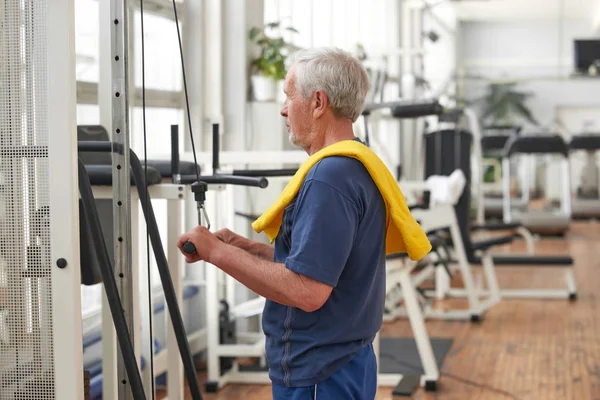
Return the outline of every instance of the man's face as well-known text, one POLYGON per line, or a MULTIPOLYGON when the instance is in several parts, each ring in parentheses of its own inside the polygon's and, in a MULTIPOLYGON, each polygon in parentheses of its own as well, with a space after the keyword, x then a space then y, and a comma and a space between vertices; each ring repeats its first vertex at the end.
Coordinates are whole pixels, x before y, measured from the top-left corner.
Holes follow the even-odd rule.
POLYGON ((288 131, 290 143, 299 147, 306 148, 309 146, 312 134, 311 129, 311 123, 310 100, 305 101, 297 91, 295 85, 295 68, 293 65, 289 70, 284 83, 284 91, 286 95, 286 99, 281 109, 280 114, 285 118, 286 126, 288 131))

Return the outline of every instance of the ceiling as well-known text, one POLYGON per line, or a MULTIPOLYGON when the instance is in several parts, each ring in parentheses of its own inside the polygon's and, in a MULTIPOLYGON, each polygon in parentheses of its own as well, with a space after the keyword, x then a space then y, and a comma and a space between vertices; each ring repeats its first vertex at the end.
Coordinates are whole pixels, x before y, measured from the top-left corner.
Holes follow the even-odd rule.
POLYGON ((454 0, 458 17, 462 20, 477 20, 481 21, 490 20, 521 20, 528 19, 532 20, 547 19, 558 19, 563 16, 569 19, 592 19, 596 17, 600 14, 600 0, 454 0))

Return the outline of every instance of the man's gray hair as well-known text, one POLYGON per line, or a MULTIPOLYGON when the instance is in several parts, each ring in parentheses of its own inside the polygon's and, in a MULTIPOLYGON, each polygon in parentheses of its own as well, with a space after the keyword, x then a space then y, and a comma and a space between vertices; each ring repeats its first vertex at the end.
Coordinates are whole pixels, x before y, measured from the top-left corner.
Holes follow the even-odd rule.
POLYGON ((369 89, 369 83, 366 71, 360 62, 349 53, 337 48, 317 48, 300 50, 294 54, 295 74, 295 83, 296 89, 303 98, 308 99, 318 90, 324 90, 327 94, 330 106, 337 117, 349 118, 354 122, 358 119, 364 108, 366 96, 369 89))

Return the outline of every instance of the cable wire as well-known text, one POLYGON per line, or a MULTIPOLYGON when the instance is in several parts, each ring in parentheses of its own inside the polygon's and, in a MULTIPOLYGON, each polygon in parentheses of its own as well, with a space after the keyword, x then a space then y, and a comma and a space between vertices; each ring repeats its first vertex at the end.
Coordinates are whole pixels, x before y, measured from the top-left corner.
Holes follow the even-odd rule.
MULTIPOLYGON (((462 383, 476 387, 482 388, 495 393, 501 394, 514 400, 522 400, 517 397, 511 393, 488 385, 482 384, 477 383, 455 375, 439 371, 440 376, 444 376, 448 378, 453 379, 462 383)), ((380 357, 387 358, 412 370, 420 374, 422 369, 420 367, 402 360, 395 356, 388 353, 380 353, 380 357)))
POLYGON ((200 174, 197 167, 198 165, 194 141, 191 118, 187 86, 187 82, 185 70, 184 59, 178 16, 177 11, 176 1, 172 0, 174 15, 175 23, 177 31, 182 72, 183 83, 184 89, 186 108, 187 115, 188 125, 193 156, 194 158, 195 168, 197 179, 197 181, 200 181, 200 174))
MULTIPOLYGON (((148 161, 147 146, 146 115, 145 80, 145 49, 144 26, 144 1, 140 0, 140 15, 141 37, 141 60, 142 82, 142 109, 143 131, 144 163, 144 170, 145 200, 147 206, 150 200, 149 197, 148 172, 147 159, 148 161)), ((149 354, 150 375, 151 379, 151 398, 155 400, 154 357, 154 352, 153 343, 154 339, 153 332, 153 317, 152 296, 151 273, 150 248, 148 226, 148 221, 145 217, 146 233, 146 246, 147 268, 147 287, 149 299, 148 306, 149 330, 149 345, 150 349, 149 354)))

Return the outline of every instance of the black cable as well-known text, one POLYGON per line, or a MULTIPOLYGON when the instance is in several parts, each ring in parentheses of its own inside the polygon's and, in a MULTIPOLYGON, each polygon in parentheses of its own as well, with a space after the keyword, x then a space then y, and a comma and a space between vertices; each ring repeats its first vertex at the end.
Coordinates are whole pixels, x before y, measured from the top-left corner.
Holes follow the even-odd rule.
MULTIPOLYGON (((188 95, 186 75, 185 72, 184 59, 182 47, 181 37, 178 18, 177 9, 175 0, 172 0, 173 5, 175 24, 177 29, 177 33, 179 45, 179 49, 181 62, 183 83, 184 89, 186 108, 192 151, 195 165, 198 165, 195 148, 192 126, 188 95)), ((200 173, 196 167, 195 169, 196 171, 197 181, 200 181, 200 173)))
MULTIPOLYGON (((444 376, 448 378, 453 379, 462 383, 473 386, 488 390, 506 396, 515 400, 521 400, 511 393, 503 390, 492 387, 488 385, 480 384, 455 375, 439 371, 440 376, 444 376)), ((422 368, 420 367, 402 360, 395 356, 388 353, 380 353, 380 357, 387 358, 412 370, 417 373, 421 374, 422 368)))
MULTIPOLYGON (((149 342, 150 350, 149 358, 151 385, 151 398, 155 400, 155 389, 153 349, 153 318, 152 295, 151 274, 150 247, 148 227, 148 221, 145 217, 146 235, 147 276, 147 288, 150 301, 148 304, 149 331, 149 342)), ((141 59, 142 81, 142 109, 143 131, 144 163, 145 184, 148 185, 148 167, 147 162, 148 158, 147 151, 146 115, 145 82, 145 51, 144 28, 144 1, 140 0, 140 13, 141 35, 141 59)), ((145 199, 147 205, 149 201, 149 190, 146 190, 145 199)))

